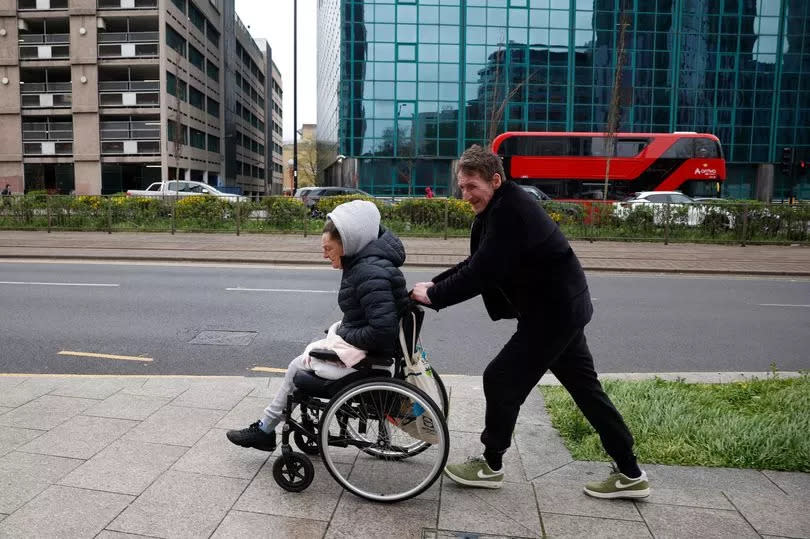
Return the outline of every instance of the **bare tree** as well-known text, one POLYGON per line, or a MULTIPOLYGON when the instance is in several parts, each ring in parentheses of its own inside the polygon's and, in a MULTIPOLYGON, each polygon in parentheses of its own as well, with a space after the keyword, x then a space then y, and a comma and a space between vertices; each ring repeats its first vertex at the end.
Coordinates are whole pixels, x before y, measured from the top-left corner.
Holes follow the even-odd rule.
POLYGON ((617 45, 616 54, 617 53, 614 79, 608 116, 607 127, 606 132, 607 136, 606 145, 607 157, 603 195, 603 199, 607 199, 611 160, 615 152, 616 144, 616 132, 619 120, 622 73, 625 61, 626 52, 625 45, 626 30, 630 25, 629 17, 625 11, 625 4, 623 0, 621 5, 620 16, 620 28, 617 45))

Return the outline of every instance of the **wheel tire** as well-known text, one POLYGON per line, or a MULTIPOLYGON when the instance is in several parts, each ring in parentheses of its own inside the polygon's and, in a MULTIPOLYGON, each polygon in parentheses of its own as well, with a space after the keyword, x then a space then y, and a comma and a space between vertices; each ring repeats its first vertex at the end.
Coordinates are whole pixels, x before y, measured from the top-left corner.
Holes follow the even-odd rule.
POLYGON ((309 458, 305 455, 301 453, 292 452, 286 455, 282 454, 275 461, 273 467, 273 476, 277 484, 289 492, 300 492, 306 489, 312 482, 314 478, 314 468, 309 458))
POLYGON ((296 431, 293 434, 293 439, 296 445, 301 451, 307 455, 312 456, 318 455, 320 451, 317 439, 305 435, 300 432, 296 431))
MULTIPOLYGON (((417 496, 429 488, 441 474, 449 454, 449 431, 441 409, 432 398, 420 389, 401 380, 388 378, 372 378, 349 385, 332 398, 329 406, 321 416, 319 427, 319 438, 321 446, 321 455, 324 465, 336 481, 355 495, 368 500, 383 503, 390 503, 404 500, 417 496), (439 457, 432 476, 426 478, 420 485, 409 491, 397 494, 387 495, 362 490, 344 478, 329 454, 329 424, 335 415, 334 409, 338 408, 368 386, 372 391, 388 389, 404 395, 409 394, 416 396, 438 421, 437 427, 440 432, 440 440, 437 446, 439 457)), ((388 454, 384 456, 369 453, 384 460, 396 462, 425 451, 431 444, 414 444, 415 452, 410 452, 401 456, 388 454)), ((359 450, 367 453, 366 448, 359 450)))

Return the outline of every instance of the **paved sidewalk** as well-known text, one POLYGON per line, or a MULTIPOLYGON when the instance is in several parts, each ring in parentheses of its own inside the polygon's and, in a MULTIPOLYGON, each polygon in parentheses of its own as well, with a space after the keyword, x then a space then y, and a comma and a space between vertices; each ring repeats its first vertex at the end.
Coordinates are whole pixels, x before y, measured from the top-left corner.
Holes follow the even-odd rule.
MULTIPOLYGON (((251 235, 180 233, 173 235, 165 233, 42 232, 0 231, 0 259, 29 258, 88 260, 147 260, 165 262, 183 262, 287 264, 322 264, 319 236, 285 235, 251 235)), ((616 271, 764 275, 810 276, 810 246, 746 246, 612 242, 573 241, 572 245, 587 271, 616 271)), ((403 238, 407 254, 407 266, 445 267, 455 264, 468 254, 469 239, 465 238, 403 238)))
MULTIPOLYGON (((391 506, 372 504, 343 491, 315 458, 316 480, 304 493, 287 493, 273 482, 271 468, 276 455, 235 447, 224 436, 226 429, 244 426, 255 419, 280 383, 280 378, 216 377, 137 377, 0 375, 0 538, 47 537, 110 538, 142 536, 174 538, 181 537, 364 537, 442 538, 453 537, 679 537, 810 537, 810 474, 646 465, 654 491, 647 501, 609 501, 589 499, 581 491, 584 482, 607 473, 606 463, 573 462, 546 414, 539 391, 534 393, 524 405, 512 448, 505 457, 507 482, 501 490, 489 491, 462 488, 443 479, 419 498, 391 506)), ((451 396, 451 460, 481 451, 478 440, 484 406, 480 377, 446 376, 451 396)))

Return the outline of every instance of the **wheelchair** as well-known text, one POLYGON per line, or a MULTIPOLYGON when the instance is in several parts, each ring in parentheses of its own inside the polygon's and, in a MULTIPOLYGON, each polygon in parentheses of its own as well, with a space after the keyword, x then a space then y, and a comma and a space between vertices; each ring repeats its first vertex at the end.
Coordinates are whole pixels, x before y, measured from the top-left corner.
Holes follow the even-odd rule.
MULTIPOLYGON (((356 368, 357 372, 336 380, 323 379, 308 371, 299 371, 294 378, 295 391, 288 397, 284 414, 287 419, 282 429, 281 452, 273 465, 273 476, 278 485, 287 491, 300 492, 310 485, 314 477, 314 468, 310 456, 320 455, 323 465, 342 487, 360 497, 371 501, 387 503, 409 499, 427 490, 442 473, 449 453, 449 434, 446 419, 449 408, 448 395, 439 374, 432 369, 425 374, 432 382, 433 396, 406 381, 407 367, 405 354, 412 356, 416 347, 425 312, 413 302, 400 321, 400 338, 394 357, 367 356, 356 368), (413 426, 417 423, 431 430, 428 437, 413 426), (290 443, 290 437, 300 451, 294 451, 290 443)), ((309 354, 319 359, 334 360, 338 357, 330 350, 315 349, 309 354)))

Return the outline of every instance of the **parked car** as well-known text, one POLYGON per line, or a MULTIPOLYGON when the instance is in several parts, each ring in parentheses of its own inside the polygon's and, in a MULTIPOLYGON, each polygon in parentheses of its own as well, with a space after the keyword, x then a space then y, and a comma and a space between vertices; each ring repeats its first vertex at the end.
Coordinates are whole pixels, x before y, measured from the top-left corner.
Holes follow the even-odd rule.
MULTIPOLYGON (((316 187, 314 188, 310 188, 306 191, 301 193, 300 199, 308 208, 312 209, 322 197, 349 195, 361 195, 373 198, 370 194, 357 188, 347 187, 316 187)), ((296 197, 298 196, 298 192, 296 192, 296 197)))
POLYGON ((533 197, 536 201, 548 201, 552 198, 536 187, 531 185, 521 185, 522 188, 533 197))
POLYGON ((657 225, 665 223, 667 204, 669 209, 671 219, 678 224, 686 224, 690 226, 695 226, 701 223, 704 212, 700 205, 695 204, 695 200, 678 191, 645 191, 636 193, 631 197, 617 204, 614 211, 615 215, 621 218, 627 218, 632 212, 642 208, 648 208, 652 213, 653 223, 657 225))
POLYGON ((220 197, 226 200, 244 202, 250 199, 245 196, 222 192, 210 185, 201 182, 191 181, 169 181, 167 182, 156 182, 151 184, 144 190, 129 190, 126 192, 127 196, 144 197, 182 197, 206 195, 220 197))

